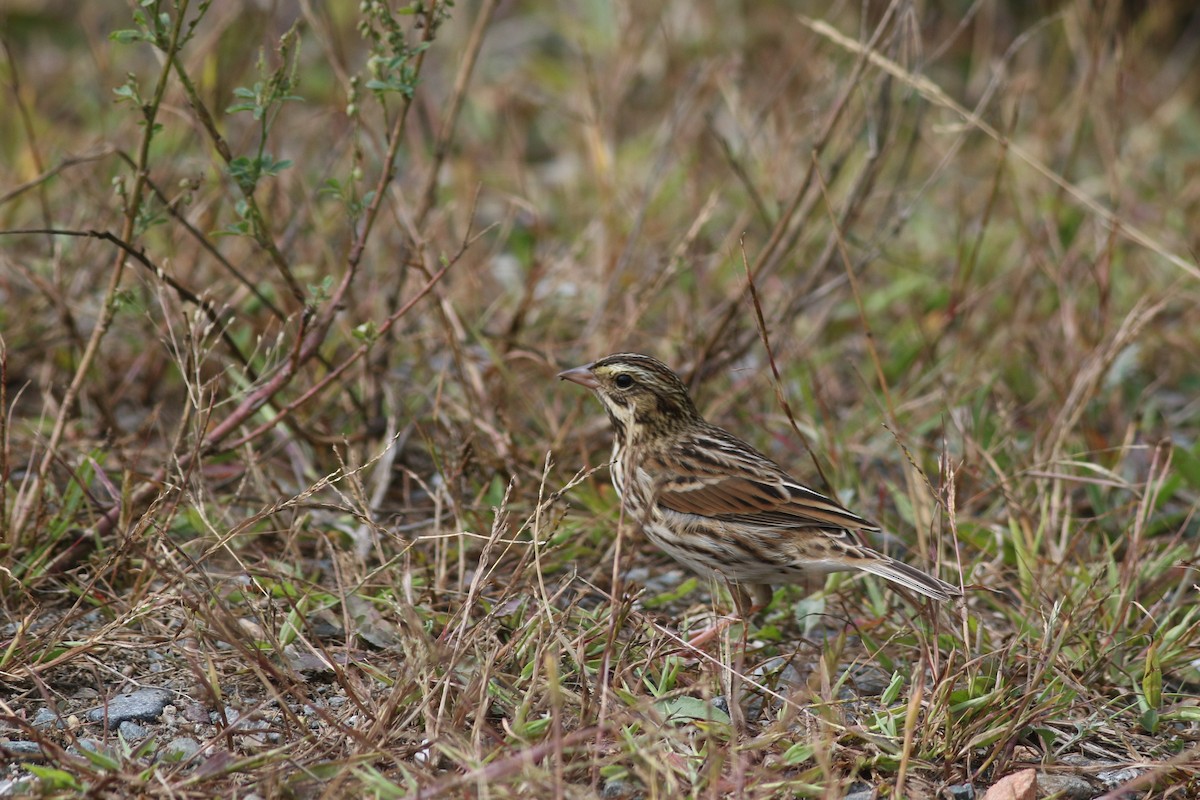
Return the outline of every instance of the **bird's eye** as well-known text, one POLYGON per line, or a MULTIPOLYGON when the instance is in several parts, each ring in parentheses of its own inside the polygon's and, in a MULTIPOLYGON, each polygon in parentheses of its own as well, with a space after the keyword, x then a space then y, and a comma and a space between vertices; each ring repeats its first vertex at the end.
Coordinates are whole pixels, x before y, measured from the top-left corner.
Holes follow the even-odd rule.
POLYGON ((632 387, 635 381, 632 376, 626 373, 618 374, 614 379, 614 383, 617 388, 622 389, 628 389, 632 387))

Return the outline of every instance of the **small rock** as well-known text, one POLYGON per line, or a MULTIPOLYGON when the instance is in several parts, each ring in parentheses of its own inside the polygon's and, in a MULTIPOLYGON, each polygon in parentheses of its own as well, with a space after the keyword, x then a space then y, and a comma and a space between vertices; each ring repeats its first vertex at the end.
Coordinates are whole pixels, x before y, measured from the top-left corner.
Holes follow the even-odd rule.
POLYGON ((808 664, 803 671, 795 658, 777 656, 768 659, 751 673, 753 683, 749 683, 743 688, 748 698, 745 703, 747 719, 753 721, 759 719, 766 707, 779 708, 785 701, 777 695, 786 695, 798 688, 806 685, 808 664), (768 691, 761 691, 755 684, 761 684, 768 691))
POLYGON ((24 760, 46 760, 39 743, 21 740, 14 741, 0 742, 0 755, 7 757, 14 757, 24 760))
POLYGON ((226 718, 229 723, 227 730, 244 737, 243 742, 252 743, 262 747, 279 742, 282 738, 280 733, 271 729, 270 723, 251 714, 244 714, 236 708, 226 708, 226 718))
POLYGON ((989 788, 984 796, 984 800, 1035 800, 1038 788, 1038 775, 1034 769, 1026 769, 1019 772, 1003 777, 989 788))
POLYGON ((1100 780, 1105 784, 1106 788, 1112 788, 1133 780, 1145 771, 1134 767, 1128 767, 1119 769, 1099 771, 1096 776, 1100 780))
POLYGON ((134 692, 118 695, 110 700, 107 704, 88 711, 86 716, 89 721, 95 723, 106 722, 109 729, 115 729, 124 721, 142 721, 149 722, 157 719, 172 699, 172 693, 163 689, 143 689, 134 692))
POLYGON ((184 706, 183 713, 184 718, 191 722, 198 724, 212 724, 210 713, 202 703, 192 702, 184 706))
POLYGON ((432 757, 437 758, 431 754, 430 747, 430 741, 425 738, 422 742, 422 748, 412 753, 412 758, 415 763, 424 766, 430 763, 432 757))
POLYGON ((42 729, 56 727, 60 729, 65 727, 65 723, 61 721, 59 715, 51 709, 46 707, 41 707, 35 714, 32 721, 32 725, 37 728, 42 729))
POLYGON ((35 796, 36 791, 32 781, 27 778, 22 778, 18 779, 10 779, 0 780, 0 798, 17 797, 30 797, 35 796))
POLYGON ((187 760, 200 751, 200 743, 188 737, 180 737, 172 740, 162 747, 158 754, 158 760, 162 762, 177 763, 187 760))
POLYGON ((300 650, 290 644, 285 650, 285 657, 292 668, 303 673, 333 673, 333 666, 321 655, 312 651, 300 650))
POLYGON ((341 639, 344 635, 344 630, 340 624, 323 616, 316 618, 312 623, 312 635, 316 638, 321 640, 336 639, 341 639))
POLYGON ((80 738, 76 740, 76 745, 68 748, 69 753, 81 754, 86 751, 107 756, 115 759, 116 755, 112 749, 107 747, 101 742, 94 739, 80 738))
POLYGON ((848 667, 850 673, 849 680, 859 696, 872 697, 881 696, 891 683, 891 675, 882 669, 870 664, 861 664, 848 667))
POLYGON ((792 689, 806 685, 806 676, 797 665, 795 659, 776 656, 767 660, 751 673, 751 677, 775 690, 792 689))
POLYGON ((844 800, 875 800, 877 796, 876 790, 872 787, 863 783, 855 783, 850 786, 844 800))
POLYGON ((624 780, 614 778, 606 780, 601 793, 601 797, 605 800, 628 800, 635 797, 640 797, 641 795, 637 790, 636 786, 624 780))
POLYGON ((1099 759, 1076 753, 1069 753, 1061 756, 1058 760, 1060 764, 1079 768, 1085 770, 1103 784, 1106 789, 1111 789, 1134 779, 1146 770, 1137 767, 1123 766, 1117 762, 1099 759))
POLYGON ((950 800, 975 800, 976 794, 973 784, 966 783, 948 786, 945 791, 945 796, 950 800))
POLYGON ((119 734, 128 742, 140 741, 149 735, 149 731, 144 727, 133 722, 127 720, 120 723, 118 730, 119 734))
POLYGON ((1047 796, 1053 795, 1065 800, 1090 800, 1098 794, 1089 781, 1079 776, 1061 773, 1048 773, 1042 772, 1037 775, 1038 786, 1042 794, 1047 796))
POLYGON ((623 580, 643 586, 648 594, 654 596, 675 591, 690 575, 681 570, 671 570, 659 571, 641 567, 628 570, 624 575, 623 580))

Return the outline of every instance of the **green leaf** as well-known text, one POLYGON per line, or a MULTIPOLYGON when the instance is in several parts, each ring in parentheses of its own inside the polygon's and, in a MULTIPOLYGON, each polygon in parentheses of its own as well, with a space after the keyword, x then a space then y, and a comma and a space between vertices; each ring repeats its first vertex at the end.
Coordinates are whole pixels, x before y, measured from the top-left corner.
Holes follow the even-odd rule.
POLYGON ((87 745, 84 741, 80 741, 78 751, 93 765, 101 769, 111 772, 115 772, 119 770, 121 766, 120 762, 104 749, 87 745))
POLYGON ((795 743, 785 751, 782 757, 785 764, 791 766, 797 765, 811 760, 816 749, 810 744, 806 743, 795 743))
POLYGON ((697 721, 729 723, 730 719, 727 713, 716 707, 709 701, 694 697, 686 696, 680 696, 659 701, 655 704, 664 715, 667 722, 678 723, 697 721))
POLYGON ((124 29, 110 32, 109 40, 115 42, 122 44, 128 44, 146 40, 148 37, 141 31, 130 29, 124 29))
POLYGON ((230 174, 238 185, 248 194, 253 191, 258 179, 259 172, 256 160, 242 156, 232 160, 229 165, 230 174))
POLYGON ((1200 489, 1200 456, 1193 452, 1182 448, 1177 448, 1172 455, 1172 461, 1176 471, 1192 489, 1200 489))
POLYGON ((1156 642, 1149 647, 1146 658, 1145 669, 1141 684, 1144 698, 1150 710, 1156 711, 1161 707, 1162 697, 1162 672, 1157 651, 1158 643, 1156 642))
POLYGON ((270 154, 264 154, 259 160, 259 170, 261 175, 266 175, 275 176, 292 165, 292 160, 285 159, 277 161, 273 161, 270 154))
POLYGON ((1177 706, 1168 713, 1168 718, 1189 722, 1200 722, 1200 706, 1177 706))
POLYGON ((24 768, 47 784, 41 789, 57 789, 68 788, 82 793, 84 787, 72 774, 60 769, 34 764, 23 764, 24 768))
POLYGON ((904 685, 905 681, 904 676, 899 672, 894 672, 888 687, 884 691, 881 697, 881 703, 886 706, 890 705, 896 702, 904 685))
POLYGON ((533 739, 541 737, 550 726, 552 722, 551 717, 545 717, 527 721, 524 725, 514 726, 514 732, 520 737, 524 739, 533 739))
POLYGON ((695 590, 698 585, 698 580, 694 576, 688 578, 676 586, 673 590, 661 593, 649 598, 644 601, 646 607, 651 609, 659 607, 678 600, 686 596, 695 590))

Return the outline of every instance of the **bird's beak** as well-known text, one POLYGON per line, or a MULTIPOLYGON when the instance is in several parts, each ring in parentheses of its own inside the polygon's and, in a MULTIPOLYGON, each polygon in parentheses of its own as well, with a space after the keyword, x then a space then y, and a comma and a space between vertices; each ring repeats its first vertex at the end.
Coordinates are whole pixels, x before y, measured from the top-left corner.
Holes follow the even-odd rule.
POLYGON ((557 375, 560 379, 574 382, 589 389, 594 390, 600 386, 599 382, 590 370, 591 364, 581 366, 561 372, 557 375))

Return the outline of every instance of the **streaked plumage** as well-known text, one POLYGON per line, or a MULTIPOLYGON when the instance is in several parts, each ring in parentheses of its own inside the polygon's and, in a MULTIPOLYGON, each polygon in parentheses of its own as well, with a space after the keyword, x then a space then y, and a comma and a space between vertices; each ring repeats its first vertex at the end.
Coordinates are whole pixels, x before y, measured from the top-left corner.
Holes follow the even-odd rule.
POLYGON ((857 531, 878 531, 878 527, 790 477, 778 464, 726 431, 703 420, 682 381, 665 364, 649 356, 621 352, 561 373, 559 377, 590 388, 602 402, 615 432, 611 478, 629 513, 638 520, 649 539, 677 560, 699 573, 720 575, 728 583, 740 613, 747 615, 768 604, 773 583, 797 583, 809 574, 858 569, 874 574, 942 602, 962 594, 956 587, 863 545, 857 531))

